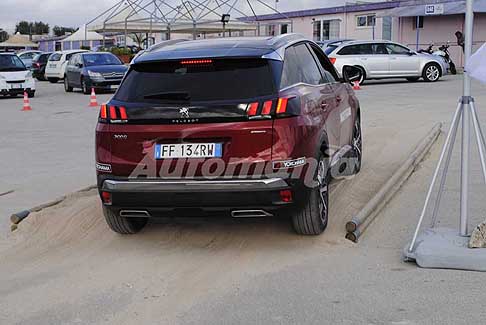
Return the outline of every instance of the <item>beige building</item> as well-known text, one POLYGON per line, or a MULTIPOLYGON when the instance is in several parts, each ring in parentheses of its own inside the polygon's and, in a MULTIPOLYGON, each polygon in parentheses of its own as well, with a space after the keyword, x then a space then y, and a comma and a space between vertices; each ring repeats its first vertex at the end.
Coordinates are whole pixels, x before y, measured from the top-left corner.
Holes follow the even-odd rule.
MULTIPOLYGON (((450 41, 452 58, 459 67, 463 64, 463 57, 462 48, 457 45, 456 31, 463 31, 465 1, 451 0, 412 0, 410 1, 392 1, 362 4, 288 12, 280 14, 264 15, 258 17, 260 35, 277 35, 289 32, 300 33, 316 41, 323 41, 335 39, 347 39, 366 40, 379 39, 395 41, 406 45, 413 49, 425 48, 433 42, 437 47, 450 41)), ((486 42, 486 0, 475 0, 475 24, 474 45, 476 49, 486 42)))

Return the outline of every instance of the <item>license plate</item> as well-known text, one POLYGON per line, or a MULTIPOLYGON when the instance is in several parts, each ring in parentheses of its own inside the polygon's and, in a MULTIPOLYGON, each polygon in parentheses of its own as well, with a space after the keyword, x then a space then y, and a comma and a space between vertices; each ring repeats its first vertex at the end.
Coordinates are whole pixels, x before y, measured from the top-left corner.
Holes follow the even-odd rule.
POLYGON ((11 89, 21 89, 23 88, 23 84, 11 84, 11 89))
POLYGON ((110 89, 115 90, 117 90, 119 87, 119 85, 112 85, 111 84, 110 89))
POLYGON ((155 150, 155 158, 158 159, 189 158, 218 158, 222 157, 222 143, 187 143, 185 144, 157 144, 155 150))
POLYGON ((55 64, 50 64, 49 67, 51 68, 55 68, 58 66, 55 64))

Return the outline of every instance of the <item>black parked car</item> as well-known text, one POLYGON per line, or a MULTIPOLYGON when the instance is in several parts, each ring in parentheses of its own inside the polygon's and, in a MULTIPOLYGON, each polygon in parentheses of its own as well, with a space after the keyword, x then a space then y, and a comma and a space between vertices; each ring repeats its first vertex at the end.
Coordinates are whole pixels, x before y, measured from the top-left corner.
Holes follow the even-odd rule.
POLYGON ((45 70, 49 56, 53 53, 51 52, 45 52, 43 53, 38 54, 33 58, 32 63, 32 65, 31 70, 33 75, 37 80, 41 81, 46 80, 45 75, 45 70))
POLYGON ((119 58, 112 54, 107 52, 85 52, 73 55, 69 61, 66 70, 66 74, 64 80, 65 92, 72 92, 74 88, 81 88, 85 94, 89 94, 92 88, 103 90, 108 90, 116 88, 121 82, 128 68, 123 63, 119 58))

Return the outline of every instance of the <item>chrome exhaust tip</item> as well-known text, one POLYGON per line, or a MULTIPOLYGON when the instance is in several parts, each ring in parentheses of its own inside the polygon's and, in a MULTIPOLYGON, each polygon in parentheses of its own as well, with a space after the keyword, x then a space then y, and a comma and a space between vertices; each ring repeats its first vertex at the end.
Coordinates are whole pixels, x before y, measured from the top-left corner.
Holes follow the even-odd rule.
POLYGON ((151 217, 150 213, 148 211, 144 210, 121 210, 119 214, 121 218, 122 217, 128 217, 126 218, 134 217, 138 217, 147 218, 151 217))
POLYGON ((231 216, 235 218, 247 218, 266 217, 270 217, 274 215, 264 210, 234 210, 231 212, 231 216))

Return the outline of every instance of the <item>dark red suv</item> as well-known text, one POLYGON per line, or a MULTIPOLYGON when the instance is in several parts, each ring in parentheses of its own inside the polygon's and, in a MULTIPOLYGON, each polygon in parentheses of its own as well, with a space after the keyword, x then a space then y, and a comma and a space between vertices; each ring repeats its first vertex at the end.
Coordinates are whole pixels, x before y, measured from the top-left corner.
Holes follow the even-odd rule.
POLYGON ((322 234, 328 223, 328 185, 332 177, 354 174, 360 170, 362 149, 359 103, 348 81, 340 80, 333 66, 318 45, 298 35, 289 34, 276 37, 256 38, 233 38, 191 41, 168 41, 155 46, 135 58, 114 98, 102 106, 96 131, 96 165, 99 190, 107 223, 116 233, 131 234, 140 231, 151 217, 206 216, 226 214, 238 217, 291 216, 296 233, 310 235, 322 234))

